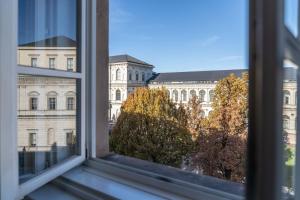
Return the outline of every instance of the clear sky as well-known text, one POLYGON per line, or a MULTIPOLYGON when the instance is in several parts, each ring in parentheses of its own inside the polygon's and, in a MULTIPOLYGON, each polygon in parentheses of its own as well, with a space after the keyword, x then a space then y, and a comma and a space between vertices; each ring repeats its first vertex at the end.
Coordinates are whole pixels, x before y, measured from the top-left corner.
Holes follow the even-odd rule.
POLYGON ((161 72, 203 70, 228 69, 247 68, 248 40, 248 0, 110 0, 110 55, 124 54, 128 54, 152 64, 156 67, 155 72, 161 72))
POLYGON ((18 31, 19 39, 20 44, 36 41, 55 36, 66 36, 76 40, 76 0, 19 0, 19 33, 18 31))

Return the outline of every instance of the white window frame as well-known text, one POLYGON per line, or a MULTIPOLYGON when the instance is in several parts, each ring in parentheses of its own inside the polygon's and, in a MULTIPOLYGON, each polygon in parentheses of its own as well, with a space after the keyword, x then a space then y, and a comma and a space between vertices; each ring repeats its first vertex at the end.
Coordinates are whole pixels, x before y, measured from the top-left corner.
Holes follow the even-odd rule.
POLYGON ((86 147, 85 142, 86 130, 85 125, 86 115, 85 111, 86 105, 85 100, 86 84, 85 82, 86 70, 85 66, 86 60, 86 0, 81 0, 81 22, 77 22, 81 24, 81 47, 80 51, 81 57, 81 73, 62 71, 47 69, 35 68, 17 65, 17 41, 18 37, 17 33, 18 21, 18 0, 4 1, 0 0, 0 40, 1 44, 0 49, 0 109, 0 178, 1 185, 0 190, 0 199, 20 199, 31 192, 76 166, 82 163, 85 159, 85 151, 86 147), (54 166, 43 173, 31 179, 24 183, 19 184, 18 163, 18 153, 17 142, 18 138, 17 129, 17 74, 23 74, 67 78, 81 79, 81 114, 80 118, 81 122, 80 155, 75 155, 64 161, 54 166))

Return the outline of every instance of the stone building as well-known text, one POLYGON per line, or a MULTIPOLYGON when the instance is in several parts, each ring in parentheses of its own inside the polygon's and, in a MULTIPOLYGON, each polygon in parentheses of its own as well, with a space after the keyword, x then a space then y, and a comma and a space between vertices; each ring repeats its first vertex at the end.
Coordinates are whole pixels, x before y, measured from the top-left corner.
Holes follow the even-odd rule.
POLYGON ((136 88, 140 87, 144 87, 147 85, 147 81, 152 77, 153 71, 154 66, 128 55, 119 55, 115 56, 111 56, 109 61, 109 104, 110 102, 109 109, 109 120, 115 121, 120 113, 121 103, 127 99, 128 94, 132 93, 136 88))
MULTIPOLYGON (((211 106, 211 101, 213 98, 214 93, 214 89, 218 81, 219 80, 233 73, 238 76, 240 76, 248 70, 238 69, 236 70, 228 70, 206 71, 181 72, 163 73, 158 73, 149 81, 148 86, 150 88, 161 88, 163 87, 167 89, 173 101, 179 103, 187 103, 190 98, 195 95, 199 98, 202 103, 203 112, 202 115, 207 116, 212 109, 211 106)), ((283 127, 284 131, 288 134, 288 142, 291 144, 295 144, 296 140, 296 105, 297 101, 296 97, 297 91, 297 83, 296 79, 297 69, 293 68, 284 68, 284 75, 283 92, 284 96, 283 101, 283 127)))

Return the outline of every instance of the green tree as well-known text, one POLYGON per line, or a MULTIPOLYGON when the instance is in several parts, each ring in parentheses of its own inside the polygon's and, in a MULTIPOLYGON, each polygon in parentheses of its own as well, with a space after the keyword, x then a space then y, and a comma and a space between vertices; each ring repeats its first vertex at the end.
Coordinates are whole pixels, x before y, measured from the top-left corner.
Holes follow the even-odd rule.
POLYGON ((122 106, 120 115, 110 137, 110 146, 114 152, 125 155, 151 161, 176 167, 179 167, 182 162, 182 159, 188 155, 192 151, 193 143, 190 133, 185 126, 186 122, 186 114, 182 106, 176 106, 170 99, 165 89, 157 89, 139 88, 134 93, 129 96, 122 106))

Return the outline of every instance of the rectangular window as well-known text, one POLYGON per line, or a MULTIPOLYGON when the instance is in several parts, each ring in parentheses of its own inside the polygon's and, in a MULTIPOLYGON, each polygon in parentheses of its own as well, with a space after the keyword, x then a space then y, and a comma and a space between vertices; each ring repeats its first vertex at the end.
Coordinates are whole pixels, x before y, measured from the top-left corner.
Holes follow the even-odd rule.
POLYGON ((37 110, 38 108, 38 99, 34 97, 32 98, 30 98, 30 109, 33 110, 37 110))
POLYGON ((36 147, 37 143, 36 133, 30 133, 29 136, 29 146, 34 147, 36 147))
POLYGON ((56 98, 55 97, 51 97, 49 98, 48 99, 48 109, 51 110, 56 110, 57 109, 56 106, 56 98))
POLYGON ((67 58, 67 71, 73 71, 73 58, 67 58))
POLYGON ((67 97, 67 110, 73 110, 74 108, 74 98, 72 97, 67 97))
POLYGON ((37 67, 37 58, 31 58, 31 66, 33 67, 37 67))
POLYGON ((69 145, 74 145, 73 136, 73 132, 67 132, 66 135, 66 145, 71 146, 69 145))
POLYGON ((55 58, 49 58, 49 68, 51 69, 55 69, 55 58))

